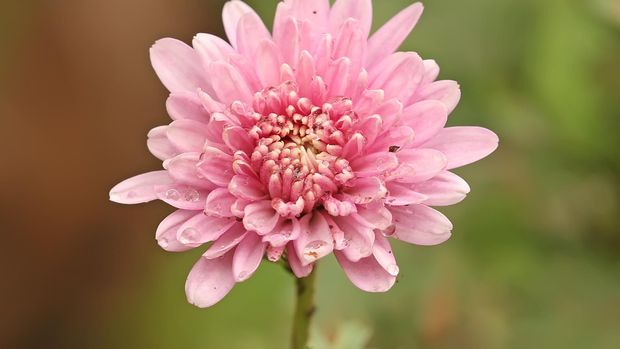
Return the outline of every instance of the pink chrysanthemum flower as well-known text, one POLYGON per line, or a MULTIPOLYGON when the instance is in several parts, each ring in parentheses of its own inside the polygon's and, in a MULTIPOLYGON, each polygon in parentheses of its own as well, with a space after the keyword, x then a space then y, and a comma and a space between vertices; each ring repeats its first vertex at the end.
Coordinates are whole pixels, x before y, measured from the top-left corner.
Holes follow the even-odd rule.
POLYGON ((186 283, 187 300, 200 307, 209 307, 223 298, 236 283, 249 279, 265 256, 272 263, 284 257, 297 277, 306 277, 319 259, 333 252, 349 279, 363 291, 386 292, 394 283, 399 270, 388 238, 420 245, 439 245, 451 236, 452 223, 433 207, 459 203, 470 190, 466 182, 449 170, 480 160, 495 150, 499 140, 493 132, 479 127, 444 127, 448 116, 460 99, 459 85, 453 81, 436 81, 440 69, 433 60, 423 60, 416 52, 395 52, 414 27, 424 9, 418 2, 405 9, 370 37, 372 10, 370 0, 338 0, 331 8, 328 0, 285 0, 278 5, 272 35, 255 12, 242 1, 229 1, 223 9, 223 21, 230 44, 210 34, 197 34, 191 47, 170 37, 159 41, 150 49, 153 67, 170 93, 166 106, 173 123, 152 129, 148 136, 148 147, 163 163, 164 170, 146 173, 124 181, 111 190, 110 199, 118 203, 133 204, 159 199, 178 209, 162 221, 155 234, 160 246, 168 251, 185 251, 213 242, 192 269, 186 283))

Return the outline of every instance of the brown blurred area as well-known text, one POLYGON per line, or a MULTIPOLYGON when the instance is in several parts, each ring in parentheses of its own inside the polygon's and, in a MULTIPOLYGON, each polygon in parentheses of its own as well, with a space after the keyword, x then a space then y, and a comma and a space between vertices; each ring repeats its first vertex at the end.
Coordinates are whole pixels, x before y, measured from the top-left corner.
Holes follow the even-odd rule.
POLYGON ((0 264, 1 279, 0 284, 0 348, 22 348, 89 347, 88 339, 120 283, 125 293, 135 281, 127 280, 150 268, 144 262, 162 253, 153 247, 153 234, 149 234, 168 209, 158 204, 127 210, 108 202, 109 188, 121 179, 161 165, 148 154, 145 143, 145 133, 149 128, 167 121, 164 104, 166 93, 150 67, 148 49, 156 39, 168 36, 176 37, 188 42, 199 27, 203 32, 221 33, 219 15, 223 1, 186 0, 78 1, 49 0, 38 2, 16 2, 3 5, 0 24, 2 35, 0 92, 0 143, 4 153, 0 174, 2 192, 0 204, 0 227, 3 243, 0 264))

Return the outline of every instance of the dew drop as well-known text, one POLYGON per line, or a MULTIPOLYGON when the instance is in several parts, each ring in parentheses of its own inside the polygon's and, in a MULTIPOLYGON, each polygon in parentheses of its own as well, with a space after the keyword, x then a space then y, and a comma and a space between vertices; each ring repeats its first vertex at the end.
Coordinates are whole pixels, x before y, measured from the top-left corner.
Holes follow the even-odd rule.
POLYGON ((197 190, 193 189, 191 189, 186 192, 185 193, 184 197, 186 201, 191 202, 198 202, 200 199, 200 194, 197 190))
POLYGON ((130 191, 126 193, 126 198, 128 199, 132 199, 138 196, 138 194, 134 191, 130 191))
POLYGON ((159 238, 158 242, 161 247, 164 248, 164 249, 168 247, 169 245, 168 239, 164 238, 160 239, 159 238))
POLYGON ((174 189, 170 189, 166 191, 165 195, 166 199, 173 200, 171 201, 176 201, 180 199, 181 196, 178 190, 174 189))
POLYGON ((199 233, 197 229, 191 228, 187 228, 182 232, 180 237, 179 240, 182 244, 189 244, 195 242, 197 237, 199 233))
POLYGON ((248 277, 248 273, 247 271, 243 271, 238 274, 238 279, 240 280, 244 280, 248 277))

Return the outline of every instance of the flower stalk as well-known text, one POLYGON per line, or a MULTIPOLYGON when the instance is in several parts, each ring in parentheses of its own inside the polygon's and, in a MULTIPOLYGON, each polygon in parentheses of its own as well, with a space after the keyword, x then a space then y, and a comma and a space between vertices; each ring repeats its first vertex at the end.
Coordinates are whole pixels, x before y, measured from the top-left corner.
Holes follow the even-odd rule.
POLYGON ((296 302, 292 333, 291 349, 307 349, 311 320, 315 312, 314 297, 314 291, 316 275, 316 264, 315 269, 306 278, 296 278, 296 302))

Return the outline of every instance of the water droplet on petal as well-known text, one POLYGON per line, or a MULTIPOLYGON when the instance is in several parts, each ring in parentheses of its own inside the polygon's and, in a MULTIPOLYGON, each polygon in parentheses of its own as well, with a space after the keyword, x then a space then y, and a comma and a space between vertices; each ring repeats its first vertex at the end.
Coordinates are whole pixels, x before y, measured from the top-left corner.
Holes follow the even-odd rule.
POLYGON ((243 271, 239 273, 238 278, 239 280, 243 280, 247 279, 248 275, 248 272, 247 271, 243 271))
POLYGON ((197 229, 191 228, 186 228, 181 234, 179 240, 182 244, 190 244, 196 242, 199 233, 197 229))
POLYGON ((191 189, 187 191, 184 196, 185 200, 189 202, 198 202, 200 199, 200 194, 197 190, 193 189, 191 189))
POLYGON ((130 191, 126 193, 126 198, 129 199, 135 198, 138 194, 134 191, 130 191))
POLYGON ((166 248, 169 246, 169 243, 167 239, 165 238, 163 238, 158 240, 158 244, 163 248, 165 249, 166 248))
POLYGON ((181 196, 178 190, 174 189, 168 189, 165 194, 165 198, 169 200, 175 201, 179 200, 181 196))

